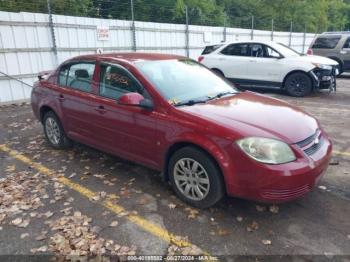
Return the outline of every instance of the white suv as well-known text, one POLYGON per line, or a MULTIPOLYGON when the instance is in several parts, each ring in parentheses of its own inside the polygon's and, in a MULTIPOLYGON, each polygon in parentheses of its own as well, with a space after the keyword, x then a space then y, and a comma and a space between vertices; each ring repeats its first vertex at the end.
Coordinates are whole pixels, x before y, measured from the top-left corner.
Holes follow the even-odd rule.
POLYGON ((328 89, 335 90, 336 86, 335 76, 338 74, 338 63, 334 60, 318 56, 303 55, 284 45, 275 42, 267 41, 241 41, 208 46, 204 50, 197 60, 218 74, 223 76, 235 83, 236 85, 244 87, 263 88, 282 88, 290 95, 299 97, 304 96, 317 89, 328 89))

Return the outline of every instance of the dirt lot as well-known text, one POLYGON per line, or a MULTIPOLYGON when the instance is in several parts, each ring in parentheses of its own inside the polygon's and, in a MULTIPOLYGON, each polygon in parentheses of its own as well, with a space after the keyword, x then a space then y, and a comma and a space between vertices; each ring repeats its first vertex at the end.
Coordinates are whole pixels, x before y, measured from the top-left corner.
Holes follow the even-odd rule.
MULTIPOLYGON (((68 151, 58 151, 51 149, 45 141, 40 123, 34 119, 29 104, 0 107, 0 203, 0 255, 57 254, 67 255, 94 254, 140 255, 207 254, 218 256, 220 260, 228 259, 228 255, 250 255, 242 258, 250 261, 257 256, 259 261, 263 260, 280 259, 279 255, 302 255, 298 261, 329 260, 350 261, 350 75, 338 79, 338 90, 336 94, 318 93, 306 98, 298 99, 274 93, 268 94, 299 106, 319 119, 334 143, 334 155, 330 166, 320 185, 303 199, 278 206, 268 206, 233 198, 225 198, 214 208, 207 210, 195 210, 179 201, 156 172, 78 144, 68 151), (261 255, 275 255, 267 257, 261 255)), ((2 255, 1 261, 10 258, 2 255)), ((135 257, 142 261, 146 258, 135 257)))

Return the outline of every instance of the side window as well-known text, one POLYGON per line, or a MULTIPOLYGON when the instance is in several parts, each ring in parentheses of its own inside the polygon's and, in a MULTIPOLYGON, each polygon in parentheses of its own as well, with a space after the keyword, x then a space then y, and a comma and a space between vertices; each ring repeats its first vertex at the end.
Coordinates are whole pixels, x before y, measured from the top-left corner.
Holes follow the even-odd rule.
POLYGON ((279 58, 282 56, 279 53, 270 47, 269 46, 265 46, 265 57, 270 58, 279 58))
POLYGON ((222 50, 221 53, 225 55, 238 56, 247 56, 248 54, 248 44, 231 44, 222 50))
POLYGON ((100 86, 99 91, 100 95, 114 99, 118 99, 124 94, 131 92, 137 92, 142 93, 141 91, 142 89, 138 83, 132 78, 122 69, 116 66, 104 64, 101 64, 100 82, 100 86))
POLYGON ((320 37, 316 39, 312 47, 313 48, 327 49, 331 49, 335 48, 339 41, 341 37, 342 36, 329 36, 327 37, 320 37))
POLYGON ((76 63, 78 64, 73 64, 70 66, 67 78, 67 82, 66 86, 83 91, 87 92, 91 92, 92 90, 92 79, 95 67, 95 63, 76 63))
POLYGON ((254 57, 264 57, 264 53, 263 46, 260 44, 250 44, 249 56, 254 57))
POLYGON ((350 49, 350 37, 348 38, 347 39, 345 43, 344 42, 343 48, 348 49, 350 49))
POLYGON ((61 86, 67 86, 67 78, 69 70, 69 66, 64 66, 62 67, 61 67, 58 78, 58 84, 61 86))

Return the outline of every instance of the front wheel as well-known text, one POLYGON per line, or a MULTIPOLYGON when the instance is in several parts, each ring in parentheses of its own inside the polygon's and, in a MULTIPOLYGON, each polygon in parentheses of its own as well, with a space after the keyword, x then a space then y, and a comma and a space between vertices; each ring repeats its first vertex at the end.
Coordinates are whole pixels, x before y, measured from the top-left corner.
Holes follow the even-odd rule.
POLYGON ((193 147, 185 147, 174 153, 169 162, 169 175, 172 186, 178 197, 185 202, 197 208, 207 208, 213 205, 221 199, 224 194, 224 185, 221 173, 216 164, 205 152, 193 147))
POLYGON ((71 141, 66 135, 62 126, 58 118, 54 112, 50 111, 44 115, 43 119, 43 123, 45 136, 47 140, 51 146, 57 149, 62 149, 70 147, 72 142, 71 141))
POLYGON ((307 74, 300 72, 295 72, 297 73, 293 73, 287 77, 284 88, 289 95, 297 97, 302 97, 307 95, 311 93, 312 89, 312 82, 310 78, 307 74))

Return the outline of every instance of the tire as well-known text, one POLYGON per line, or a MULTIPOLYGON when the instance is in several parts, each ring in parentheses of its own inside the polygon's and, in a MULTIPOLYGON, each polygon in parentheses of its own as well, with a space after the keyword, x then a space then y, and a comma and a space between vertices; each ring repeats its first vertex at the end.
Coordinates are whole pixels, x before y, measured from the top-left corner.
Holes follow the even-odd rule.
POLYGON ((43 123, 44 131, 46 139, 51 146, 56 149, 64 149, 69 147, 72 145, 72 141, 67 137, 65 133, 61 123, 59 119, 53 111, 49 111, 44 115, 43 119, 43 123))
POLYGON ((224 184, 222 175, 214 160, 204 152, 193 147, 184 147, 173 154, 169 162, 169 169, 168 169, 170 181, 174 191, 181 200, 197 208, 207 208, 212 206, 220 200, 223 196, 225 191, 224 188, 224 184), (197 172, 190 171, 188 167, 195 168, 197 172), (201 191, 202 195, 197 192, 201 191), (186 195, 186 187, 188 192, 186 195))
POLYGON ((225 77, 223 73, 223 72, 218 69, 214 69, 216 68, 212 69, 211 68, 212 72, 221 77, 225 77))
POLYGON ((304 73, 300 72, 295 72, 297 73, 293 73, 288 76, 285 82, 284 87, 287 93, 291 96, 298 97, 302 97, 306 96, 311 93, 312 89, 312 81, 308 75, 304 73))

